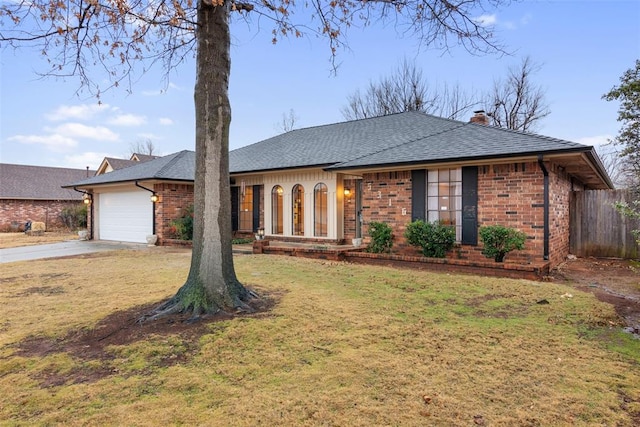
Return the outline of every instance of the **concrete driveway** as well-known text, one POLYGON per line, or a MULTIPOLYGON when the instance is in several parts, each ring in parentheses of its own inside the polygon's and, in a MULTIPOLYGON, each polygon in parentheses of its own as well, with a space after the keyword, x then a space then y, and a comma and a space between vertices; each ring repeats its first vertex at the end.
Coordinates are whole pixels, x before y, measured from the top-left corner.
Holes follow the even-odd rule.
POLYGON ((40 245, 28 246, 14 248, 0 249, 0 263, 6 263, 20 261, 70 256, 122 249, 147 249, 146 244, 140 244, 116 242, 71 240, 66 242, 40 245))

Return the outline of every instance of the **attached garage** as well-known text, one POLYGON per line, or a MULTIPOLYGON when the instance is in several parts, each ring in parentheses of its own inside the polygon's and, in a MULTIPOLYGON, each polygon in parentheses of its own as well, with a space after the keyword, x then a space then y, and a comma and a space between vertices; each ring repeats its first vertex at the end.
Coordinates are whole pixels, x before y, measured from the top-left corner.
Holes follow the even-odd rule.
POLYGON ((146 243, 146 236, 153 233, 153 205, 150 199, 150 193, 146 191, 139 189, 127 191, 104 193, 99 193, 97 199, 97 239, 104 240, 141 243, 146 243))

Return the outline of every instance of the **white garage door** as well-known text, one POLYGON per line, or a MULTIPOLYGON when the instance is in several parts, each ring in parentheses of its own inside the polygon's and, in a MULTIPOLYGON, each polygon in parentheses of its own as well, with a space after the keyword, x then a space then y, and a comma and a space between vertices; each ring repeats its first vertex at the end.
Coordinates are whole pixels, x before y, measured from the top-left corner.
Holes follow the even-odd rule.
POLYGON ((101 193, 99 196, 98 211, 99 229, 99 239, 104 240, 131 242, 146 243, 146 236, 152 234, 152 224, 153 218, 152 203, 150 200, 150 193, 146 191, 135 191, 112 193, 101 193))

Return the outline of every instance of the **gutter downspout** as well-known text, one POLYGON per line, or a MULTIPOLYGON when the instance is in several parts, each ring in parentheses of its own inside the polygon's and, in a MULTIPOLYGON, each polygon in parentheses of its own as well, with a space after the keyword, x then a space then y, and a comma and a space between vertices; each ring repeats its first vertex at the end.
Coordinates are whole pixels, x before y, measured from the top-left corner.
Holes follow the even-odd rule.
POLYGON ((91 218, 89 226, 90 232, 89 236, 89 240, 93 240, 94 238, 94 211, 93 194, 86 191, 77 189, 77 187, 73 187, 73 190, 81 193, 88 196, 90 200, 90 216, 91 218))
MULTIPOLYGON (((155 235, 156 233, 156 211, 155 206, 156 202, 152 202, 152 234, 155 235)), ((156 195, 156 192, 139 184, 138 181, 135 181, 135 186, 152 193, 152 195, 156 195)))
POLYGON ((549 193, 549 174, 547 169, 543 162, 543 155, 539 153, 538 158, 538 163, 543 173, 544 177, 544 218, 544 228, 543 232, 544 236, 544 248, 543 259, 547 261, 549 260, 549 193))

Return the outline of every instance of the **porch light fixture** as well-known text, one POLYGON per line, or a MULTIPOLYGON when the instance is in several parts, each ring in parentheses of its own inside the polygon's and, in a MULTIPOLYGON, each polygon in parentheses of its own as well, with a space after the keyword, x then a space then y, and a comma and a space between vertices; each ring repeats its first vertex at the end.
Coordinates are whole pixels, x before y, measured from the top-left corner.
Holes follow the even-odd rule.
POLYGON ((351 195, 351 191, 350 188, 345 188, 344 191, 344 195, 348 197, 351 195))
POLYGON ((84 193, 82 197, 83 201, 83 202, 85 205, 89 205, 91 202, 91 195, 90 197, 89 193, 84 193))
POLYGON ((155 193, 153 193, 150 198, 151 202, 155 203, 159 201, 159 196, 155 193))

